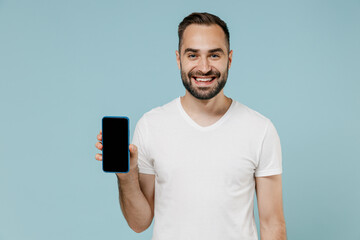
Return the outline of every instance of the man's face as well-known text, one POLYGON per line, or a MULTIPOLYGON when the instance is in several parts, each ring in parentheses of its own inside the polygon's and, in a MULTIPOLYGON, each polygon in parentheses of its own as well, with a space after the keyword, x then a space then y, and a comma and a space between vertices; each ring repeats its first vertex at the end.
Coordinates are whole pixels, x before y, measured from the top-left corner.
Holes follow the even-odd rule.
POLYGON ((225 35, 220 26, 214 24, 209 26, 205 25, 191 24, 184 30, 180 54, 177 50, 176 53, 178 66, 181 72, 181 76, 183 84, 188 91, 197 99, 210 99, 217 95, 222 90, 226 83, 228 74, 228 69, 230 68, 232 59, 232 51, 228 52, 225 35))

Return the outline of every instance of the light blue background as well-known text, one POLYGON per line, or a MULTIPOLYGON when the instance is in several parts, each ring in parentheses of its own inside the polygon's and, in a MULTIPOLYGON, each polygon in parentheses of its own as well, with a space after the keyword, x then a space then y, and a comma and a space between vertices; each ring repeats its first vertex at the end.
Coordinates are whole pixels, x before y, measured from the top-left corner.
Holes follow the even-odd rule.
MULTIPOLYGON (((130 118, 131 138, 137 121, 147 111, 164 104, 185 93, 176 63, 175 52, 178 43, 177 26, 184 17, 195 11, 205 11, 216 14, 227 22, 230 32, 233 61, 225 91, 226 95, 243 103, 271 119, 278 131, 282 143, 283 159, 283 199, 288 238, 292 240, 315 239, 337 240, 342 239, 360 239, 359 219, 360 117, 360 1, 191 1, 69 1, 4 1, 0 2, 0 120, 0 239, 10 240, 135 239, 151 239, 153 226, 139 235, 129 228, 121 212, 115 175, 103 173, 100 162, 95 160, 97 135, 101 127, 101 118, 105 115, 125 115, 130 118)), ((254 208, 258 228, 258 210, 254 208)))

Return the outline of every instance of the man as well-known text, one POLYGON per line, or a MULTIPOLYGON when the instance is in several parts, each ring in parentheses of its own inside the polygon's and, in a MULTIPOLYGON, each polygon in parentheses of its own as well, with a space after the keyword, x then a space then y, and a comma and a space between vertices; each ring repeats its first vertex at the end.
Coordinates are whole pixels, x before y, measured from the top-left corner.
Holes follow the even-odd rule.
MULTIPOLYGON (((226 24, 218 17, 208 13, 193 13, 185 18, 178 26, 179 48, 176 52, 177 63, 181 73, 182 82, 186 89, 185 96, 179 97, 164 105, 153 109, 142 116, 136 126, 130 150, 130 171, 126 173, 117 173, 121 209, 129 225, 134 231, 139 233, 146 230, 151 224, 154 217, 153 240, 253 240, 258 239, 253 209, 254 195, 255 189, 257 194, 260 224, 261 240, 286 239, 286 230, 282 202, 282 161, 280 141, 276 129, 269 119, 239 102, 225 96, 223 91, 231 64, 233 50, 230 51, 229 34, 226 24)), ((102 154, 96 154, 96 160, 102 160, 102 154)), ((99 142, 95 144, 100 151, 103 145, 99 142)), ((97 140, 102 140, 101 130, 97 140)))

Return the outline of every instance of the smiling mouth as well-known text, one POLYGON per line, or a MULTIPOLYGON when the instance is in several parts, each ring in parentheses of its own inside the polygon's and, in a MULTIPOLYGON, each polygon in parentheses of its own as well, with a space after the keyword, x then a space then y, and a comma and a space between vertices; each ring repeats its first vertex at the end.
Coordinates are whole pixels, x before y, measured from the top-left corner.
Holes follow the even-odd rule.
POLYGON ((200 87, 209 87, 216 81, 214 80, 218 77, 204 76, 206 77, 191 77, 191 79, 193 79, 195 84, 200 87))
POLYGON ((206 76, 202 77, 198 77, 194 76, 196 77, 190 77, 193 79, 198 82, 211 82, 217 77, 206 76))

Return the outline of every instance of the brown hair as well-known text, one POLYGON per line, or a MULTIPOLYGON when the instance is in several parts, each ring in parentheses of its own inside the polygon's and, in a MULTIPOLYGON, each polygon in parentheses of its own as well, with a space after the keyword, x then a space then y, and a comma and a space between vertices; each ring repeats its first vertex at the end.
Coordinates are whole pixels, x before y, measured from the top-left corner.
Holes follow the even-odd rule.
POLYGON ((230 39, 229 41, 230 36, 226 23, 218 17, 212 14, 204 12, 203 13, 195 12, 182 19, 184 20, 179 24, 178 29, 179 42, 178 49, 180 53, 180 46, 181 48, 183 34, 186 28, 187 27, 191 24, 209 25, 216 24, 220 26, 223 30, 225 34, 226 37, 228 50, 230 49, 230 39))

